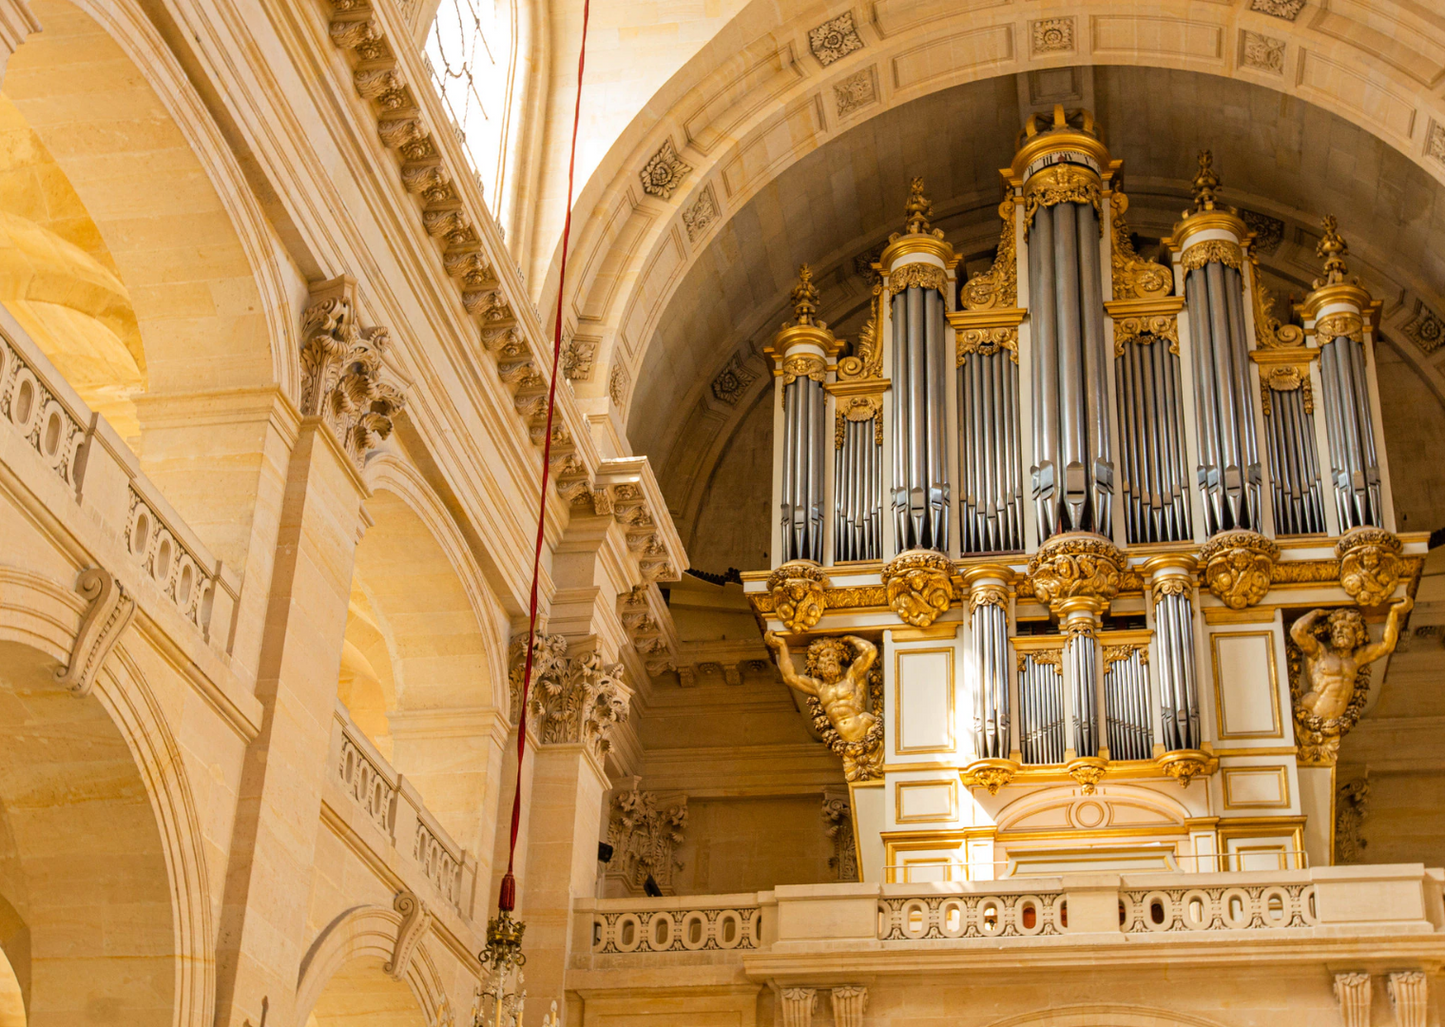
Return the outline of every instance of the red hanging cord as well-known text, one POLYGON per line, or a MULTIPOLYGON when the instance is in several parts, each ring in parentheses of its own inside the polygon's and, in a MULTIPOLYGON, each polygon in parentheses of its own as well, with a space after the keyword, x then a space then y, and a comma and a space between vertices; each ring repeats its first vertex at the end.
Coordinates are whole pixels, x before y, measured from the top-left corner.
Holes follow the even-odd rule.
POLYGON ((548 393, 539 507, 529 603, 529 623, 517 740, 517 778, 511 813, 508 866, 500 887, 498 909, 509 914, 516 907, 516 885, 513 869, 520 819, 523 761, 526 739, 527 707, 533 669, 533 646, 536 629, 540 559, 543 547, 548 493, 553 420, 561 350, 564 292, 571 221, 575 154, 580 118, 580 103, 585 59, 590 0, 584 0, 577 75, 577 86, 568 170, 567 208, 563 231, 558 285, 553 358, 548 393))

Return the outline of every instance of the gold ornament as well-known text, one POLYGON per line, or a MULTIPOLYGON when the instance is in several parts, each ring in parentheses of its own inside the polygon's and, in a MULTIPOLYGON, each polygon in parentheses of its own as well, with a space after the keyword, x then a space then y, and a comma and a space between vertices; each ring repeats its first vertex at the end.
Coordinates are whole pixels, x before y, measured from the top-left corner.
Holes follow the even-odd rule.
POLYGON ((974 585, 969 591, 969 604, 970 614, 982 606, 999 606, 1006 607, 1008 602, 1008 591, 1006 585, 992 583, 974 585))
POLYGON ((1099 230, 1102 235, 1101 202, 1101 187, 1098 175, 1091 170, 1075 164, 1061 163, 1045 168, 1030 177, 1025 187, 1025 237, 1027 238, 1035 213, 1042 207, 1051 207, 1065 201, 1091 205, 1100 217, 1099 230))
POLYGON ((777 568, 770 576, 767 583, 773 603, 773 611, 791 633, 803 633, 813 628, 820 620, 825 607, 825 593, 826 579, 821 569, 810 561, 792 561, 777 568))
POLYGON ((1358 604, 1366 607, 1377 606, 1387 601, 1394 592, 1401 578, 1403 567, 1401 542, 1396 536, 1382 529, 1365 526, 1349 530, 1336 544, 1336 553, 1340 561, 1340 583, 1345 592, 1358 604))
POLYGON ((1179 355, 1179 340, 1176 314, 1162 314, 1116 317, 1114 321, 1114 356, 1124 355, 1126 344, 1131 340, 1150 345, 1155 338, 1168 341, 1170 353, 1179 355))
POLYGON ((888 285, 890 295, 896 295, 911 287, 933 289, 945 294, 947 290, 947 282, 945 270, 937 265, 925 262, 910 262, 889 272, 888 285))
POLYGON ((904 622, 917 627, 927 627, 950 608, 952 600, 951 563, 943 554, 930 550, 911 550, 896 557, 883 568, 882 576, 885 585, 888 605, 904 622))
POLYGON ((833 749, 844 754, 846 772, 850 756, 854 764, 849 780, 864 780, 881 772, 881 745, 883 734, 881 710, 881 675, 872 674, 877 657, 877 649, 871 642, 855 636, 816 639, 807 650, 806 673, 798 673, 786 642, 773 632, 767 632, 763 639, 776 653, 778 667, 786 683, 806 696, 822 713, 824 723, 818 725, 833 749), (876 696, 873 680, 877 676, 876 696))
POLYGON ((1317 247, 1317 255, 1325 260, 1324 277, 1313 281, 1313 288, 1318 289, 1324 286, 1345 283, 1348 269, 1343 258, 1349 251, 1347 243, 1339 232, 1337 219, 1331 214, 1322 219, 1324 233, 1317 247))
MULTIPOLYGON (((1120 191, 1115 191, 1111 197, 1112 233, 1111 259, 1114 300, 1127 300, 1168 296, 1173 290, 1174 281, 1172 269, 1140 257, 1133 247, 1125 214, 1129 205, 1128 197, 1120 191)), ((1177 334, 1173 336, 1175 343, 1174 352, 1177 352, 1177 334)), ((1116 348, 1118 345, 1118 335, 1116 326, 1116 348)))
POLYGON ((1303 329, 1296 325, 1284 324, 1273 314, 1274 299, 1263 282, 1260 274, 1257 255, 1251 246, 1249 257, 1251 268, 1256 340, 1260 349, 1302 348, 1306 345, 1303 329))
POLYGON ((846 422, 856 422, 873 421, 875 425, 875 444, 882 445, 882 398, 879 394, 838 397, 835 427, 835 449, 842 450, 844 441, 846 422))
POLYGON ((1185 249, 1181 257, 1181 265, 1186 272, 1198 269, 1211 262, 1218 262, 1243 272, 1243 252, 1236 242, 1218 239, 1211 239, 1196 243, 1185 249))
POLYGON ((1011 194, 999 205, 998 212, 1003 222, 996 256, 991 268, 970 278, 962 289, 962 302, 964 310, 979 310, 1014 307, 1017 302, 1017 260, 1015 238, 1015 204, 1011 194))
POLYGON ((1043 544, 1028 565, 1028 576, 1036 596, 1057 613, 1062 601, 1073 598, 1091 598, 1105 605, 1118 595, 1122 579, 1123 558, 1112 542, 1103 536, 1080 532, 1055 535, 1043 544))
POLYGON ((1214 210, 1216 206, 1216 192, 1222 183, 1212 167, 1212 151, 1204 150, 1198 153, 1199 170, 1192 183, 1193 205, 1192 212, 1186 212, 1186 217, 1191 213, 1214 210))
POLYGON ((976 761, 968 765, 963 772, 965 781, 980 785, 987 789, 990 795, 995 795, 1013 778, 1020 768, 1019 763, 1008 759, 990 758, 976 761))
POLYGON ((1363 320, 1359 314, 1344 312, 1319 319, 1314 326, 1316 335, 1329 342, 1338 337, 1346 337, 1356 342, 1363 342, 1363 320))
POLYGON ((1168 753, 1158 759, 1159 767, 1164 774, 1178 781, 1182 788, 1187 788, 1195 777, 1212 772, 1218 765, 1218 761, 1208 754, 1198 750, 1177 750, 1168 753))
POLYGON ((1291 625, 1289 653, 1290 683, 1300 760, 1306 765, 1329 766, 1336 763, 1341 739, 1360 718, 1369 693, 1370 675, 1366 665, 1392 653, 1399 639, 1400 618, 1413 608, 1413 600, 1406 596, 1392 604, 1382 640, 1371 644, 1362 614, 1358 609, 1312 610, 1291 625))
POLYGON ((1069 761, 1065 766, 1066 772, 1079 784, 1084 795, 1095 794, 1096 787, 1105 775, 1107 768, 1107 761, 1100 757, 1082 756, 1069 761))
POLYGON ((934 215, 931 203, 924 195, 924 178, 915 176, 910 183, 910 194, 905 206, 906 233, 915 235, 929 233, 931 229, 930 219, 934 215))
POLYGON ((782 369, 782 383, 785 387, 801 377, 808 378, 823 384, 826 377, 826 360, 819 355, 806 353, 787 357, 784 361, 782 369))
POLYGON ((870 303, 870 317, 860 332, 854 354, 840 359, 837 365, 837 377, 839 381, 871 380, 880 379, 882 374, 882 364, 881 347, 878 343, 877 332, 878 306, 881 286, 875 285, 870 303))
POLYGON ((1018 364, 1018 330, 1016 326, 999 326, 993 327, 968 328, 956 331, 956 366, 962 367, 967 356, 975 353, 981 356, 990 356, 1002 350, 1007 350, 1013 363, 1018 364))
POLYGON ((1232 609, 1242 610, 1261 601, 1270 589, 1271 573, 1280 551, 1277 543, 1256 532, 1240 529, 1221 532, 1209 539, 1201 550, 1200 559, 1204 567, 1205 583, 1212 593, 1232 609))

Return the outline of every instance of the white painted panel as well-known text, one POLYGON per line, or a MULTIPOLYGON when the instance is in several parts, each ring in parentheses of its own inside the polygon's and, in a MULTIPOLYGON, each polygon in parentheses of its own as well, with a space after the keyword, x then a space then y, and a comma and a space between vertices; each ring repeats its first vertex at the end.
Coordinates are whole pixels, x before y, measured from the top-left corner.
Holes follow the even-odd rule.
POLYGON ((1222 771, 1225 805, 1225 809, 1250 809, 1288 807, 1290 803, 1285 768, 1278 766, 1263 766, 1259 767, 1226 767, 1222 771))
POLYGON ((898 753, 953 750, 953 716, 951 654, 945 651, 907 652, 900 652, 897 657, 899 709, 898 753))
POLYGON ((1282 730, 1273 657, 1273 635, 1268 633, 1256 632, 1247 634, 1216 634, 1212 636, 1216 674, 1216 685, 1220 708, 1220 738, 1280 737, 1282 730))
POLYGON ((951 781, 935 782, 901 782, 897 785, 898 803, 897 817, 899 823, 926 821, 951 820, 955 814, 955 783, 951 781))

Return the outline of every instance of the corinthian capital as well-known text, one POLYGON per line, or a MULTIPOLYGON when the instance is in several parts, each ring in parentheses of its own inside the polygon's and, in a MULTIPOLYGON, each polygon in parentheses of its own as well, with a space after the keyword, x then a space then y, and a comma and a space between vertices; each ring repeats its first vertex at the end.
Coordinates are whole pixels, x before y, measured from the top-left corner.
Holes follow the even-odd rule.
MULTIPOLYGON (((527 710, 542 744, 582 743, 600 761, 610 749, 609 733, 612 725, 627 720, 633 690, 623 682, 624 668, 620 663, 606 664, 596 650, 568 656, 568 643, 563 635, 547 635, 535 639, 532 680, 527 696, 527 710)), ((511 647, 512 720, 520 714, 524 671, 525 637, 514 640, 511 647)))
POLYGON ((323 420, 351 459, 360 466, 371 449, 391 434, 394 416, 406 405, 403 388, 382 362, 391 340, 387 328, 359 326, 355 281, 345 276, 313 287, 311 302, 302 315, 302 379, 301 414, 323 420))

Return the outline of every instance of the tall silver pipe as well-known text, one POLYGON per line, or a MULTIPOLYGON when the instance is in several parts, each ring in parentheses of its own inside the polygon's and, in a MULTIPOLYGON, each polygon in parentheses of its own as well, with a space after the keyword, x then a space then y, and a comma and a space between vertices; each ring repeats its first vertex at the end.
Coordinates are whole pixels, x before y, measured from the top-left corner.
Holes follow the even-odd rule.
POLYGON ((1060 434, 1058 400, 1059 379, 1056 274, 1053 258, 1053 219, 1045 207, 1035 214, 1029 246, 1030 288, 1032 325, 1034 394, 1034 458, 1032 491, 1036 502, 1040 543, 1060 529, 1055 509, 1060 484, 1059 477, 1060 434))

